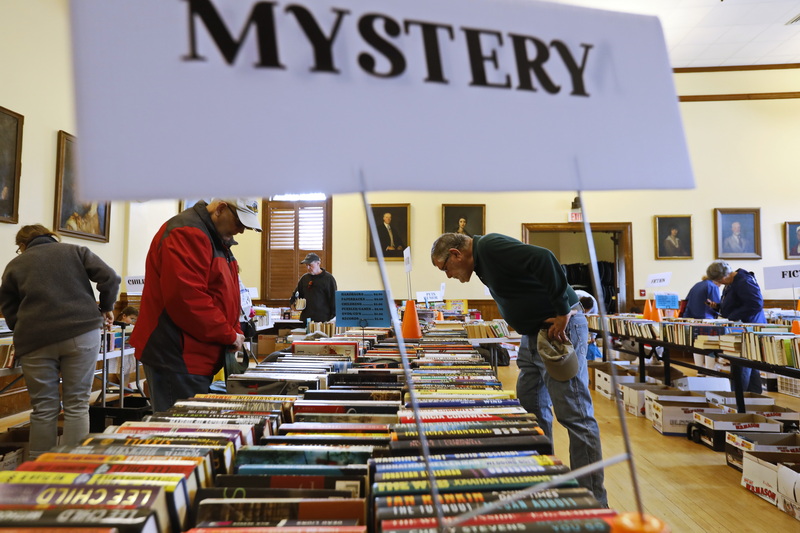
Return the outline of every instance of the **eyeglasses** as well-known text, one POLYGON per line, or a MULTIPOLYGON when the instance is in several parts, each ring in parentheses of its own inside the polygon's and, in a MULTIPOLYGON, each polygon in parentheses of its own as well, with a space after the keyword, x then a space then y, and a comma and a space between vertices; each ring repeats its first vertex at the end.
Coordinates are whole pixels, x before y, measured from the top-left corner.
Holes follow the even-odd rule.
POLYGON ((18 246, 15 253, 18 255, 22 253, 22 249, 19 247, 18 246))
POLYGON ((448 252, 448 255, 439 271, 446 272, 447 270, 447 262, 448 262, 451 255, 451 252, 448 252))
POLYGON ((226 205, 233 215, 234 217, 235 222, 237 226, 237 229, 242 229, 240 230, 244 231, 245 227, 240 220, 236 211, 228 204, 226 204, 226 205))

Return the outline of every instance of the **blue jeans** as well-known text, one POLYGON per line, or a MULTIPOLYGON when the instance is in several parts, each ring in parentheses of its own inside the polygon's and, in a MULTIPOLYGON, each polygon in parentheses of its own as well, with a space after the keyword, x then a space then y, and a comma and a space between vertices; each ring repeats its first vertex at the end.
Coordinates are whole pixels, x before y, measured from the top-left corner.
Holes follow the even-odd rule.
MULTIPOLYGON (((517 395, 522 405, 527 411, 536 415, 545 434, 552 439, 552 408, 559 423, 567 429, 570 441, 570 465, 573 470, 602 460, 602 452, 598 424, 594 417, 593 405, 588 386, 588 376, 586 356, 588 345, 588 329, 586 317, 581 311, 570 318, 567 328, 567 334, 575 348, 579 361, 579 368, 576 376, 565 382, 554 380, 548 375, 537 350, 537 335, 524 335, 521 340, 517 363, 519 368, 517 395)), ((577 480, 580 485, 589 489, 602 505, 607 505, 607 496, 603 484, 604 474, 602 469, 577 480)))
POLYGON ((750 392, 760 394, 763 392, 762 382, 759 371, 755 369, 745 367, 741 367, 741 384, 743 392, 750 392))
POLYGON ((166 411, 173 406, 176 401, 192 397, 197 394, 204 394, 209 392, 213 376, 209 376, 177 373, 172 371, 153 367, 143 363, 145 375, 149 386, 150 402, 154 413, 166 411))
POLYGON ((89 432, 89 405, 92 384, 98 358, 101 337, 99 330, 93 330, 67 340, 51 344, 23 355, 20 360, 33 411, 30 416, 31 427, 30 440, 30 457, 34 458, 57 445, 58 418, 63 406, 64 416, 64 430, 61 444, 70 445, 79 443, 89 432), (59 390, 59 376, 61 380, 61 394, 59 390))

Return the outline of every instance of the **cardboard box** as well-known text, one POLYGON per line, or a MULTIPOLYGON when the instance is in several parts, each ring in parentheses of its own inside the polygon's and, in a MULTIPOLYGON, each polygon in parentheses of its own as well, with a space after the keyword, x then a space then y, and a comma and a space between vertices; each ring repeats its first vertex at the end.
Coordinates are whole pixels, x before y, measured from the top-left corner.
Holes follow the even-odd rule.
POLYGON ((663 435, 674 436, 687 436, 687 426, 694 421, 694 413, 722 413, 722 407, 713 404, 692 402, 654 401, 652 404, 652 419, 653 427, 663 435))
POLYGON ((780 433, 781 424, 761 416, 749 414, 731 413, 705 413, 695 412, 693 416, 694 425, 687 428, 687 436, 696 442, 703 444, 716 451, 724 451, 727 431, 738 432, 743 431, 780 433))
POLYGON ((743 455, 745 451, 780 452, 785 453, 800 453, 800 434, 790 433, 733 432, 727 432, 725 445, 726 463, 730 466, 740 471, 742 470, 743 455))
POLYGON ((646 390, 644 394, 645 408, 645 415, 648 420, 653 421, 653 405, 655 401, 663 402, 667 401, 672 402, 693 403, 706 404, 707 400, 704 393, 691 391, 680 390, 676 388, 670 387, 663 390, 646 390))
MULTIPOLYGON (((795 411, 788 408, 776 405, 767 406, 757 405, 745 405, 745 412, 771 418, 779 422, 783 425, 782 432, 786 433, 799 431, 800 427, 800 412, 795 411)), ((722 405, 721 407, 727 412, 738 412, 736 405, 722 405)))
MULTIPOLYGON (((595 368, 595 379, 596 391, 607 399, 614 399, 619 393, 619 391, 614 391, 614 387, 612 387, 612 376, 610 370, 606 371, 595 368)), ((616 383, 633 383, 638 381, 638 377, 634 371, 623 368, 617 368, 616 377, 616 383)))
POLYGON ((698 377, 689 376, 676 379, 673 383, 674 386, 682 390, 703 391, 730 391, 731 388, 729 379, 720 377, 698 377))
MULTIPOLYGON (((645 365, 645 372, 646 376, 653 379, 655 383, 663 384, 665 380, 665 366, 661 365, 645 365)), ((680 370, 671 366, 670 369, 670 383, 673 384, 675 380, 683 377, 686 375, 680 370)))
MULTIPOLYGON (((713 403, 729 405, 736 405, 736 399, 735 392, 725 391, 715 391, 710 389, 706 392, 706 396, 709 402, 713 403)), ((774 405, 775 401, 773 398, 763 395, 750 392, 743 392, 743 396, 745 405, 756 405, 769 406, 774 405)))
POLYGON ((597 371, 609 373, 610 371, 611 365, 615 364, 617 369, 621 369, 632 370, 632 366, 624 364, 613 363, 600 361, 590 361, 587 363, 589 378, 589 386, 590 390, 597 390, 596 381, 597 371))
POLYGON ((23 461, 23 457, 25 454, 25 450, 24 446, 18 445, 0 445, 0 470, 15 470, 23 461))
POLYGON ((772 504, 777 506, 778 494, 778 464, 783 463, 795 464, 800 462, 800 453, 754 452, 744 452, 742 480, 741 485, 755 494, 772 504))
POLYGON ((778 499, 777 504, 779 508, 796 519, 800 521, 800 464, 793 464, 779 463, 777 473, 778 499))
POLYGON ((257 341, 257 355, 268 355, 276 351, 276 345, 277 335, 259 335, 257 341))
POLYGON ((645 417, 645 391, 662 391, 672 389, 662 384, 650 383, 622 383, 617 386, 622 394, 622 398, 624 406, 626 412, 634 416, 645 417))

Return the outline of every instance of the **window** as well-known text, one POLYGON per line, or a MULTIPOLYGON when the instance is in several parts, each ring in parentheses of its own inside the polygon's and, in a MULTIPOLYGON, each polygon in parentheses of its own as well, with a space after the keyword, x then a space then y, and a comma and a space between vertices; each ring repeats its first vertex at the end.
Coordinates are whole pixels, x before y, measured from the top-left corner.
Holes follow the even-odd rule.
POLYGON ((308 253, 313 252, 320 256, 323 268, 330 271, 331 263, 330 255, 331 231, 331 199, 320 195, 309 199, 305 197, 284 199, 278 196, 266 202, 265 227, 262 235, 265 258, 262 274, 263 298, 269 306, 286 306, 300 276, 306 272, 305 267, 299 263, 308 253))

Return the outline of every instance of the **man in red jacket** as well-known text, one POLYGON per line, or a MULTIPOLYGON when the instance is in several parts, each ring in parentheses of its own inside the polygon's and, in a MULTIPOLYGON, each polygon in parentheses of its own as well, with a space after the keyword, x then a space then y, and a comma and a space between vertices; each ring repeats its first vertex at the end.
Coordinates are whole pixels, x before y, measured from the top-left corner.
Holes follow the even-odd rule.
POLYGON ((145 281, 138 320, 130 339, 136 358, 142 362, 149 387, 153 411, 158 412, 169 409, 177 400, 208 392, 213 377, 223 366, 225 350, 229 345, 241 350, 244 340, 239 324, 240 308, 240 293, 237 262, 230 249, 234 236, 248 228, 261 232, 259 217, 259 199, 215 199, 208 203, 201 201, 167 221, 157 233, 151 243, 146 260, 145 281))

